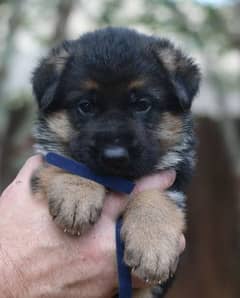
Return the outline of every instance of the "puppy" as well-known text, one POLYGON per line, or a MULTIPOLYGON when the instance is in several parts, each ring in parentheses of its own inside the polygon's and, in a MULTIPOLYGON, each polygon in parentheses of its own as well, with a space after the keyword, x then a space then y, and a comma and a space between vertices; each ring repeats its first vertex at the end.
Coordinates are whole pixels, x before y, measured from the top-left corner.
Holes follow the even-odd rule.
MULTIPOLYGON (((179 251, 179 240, 185 226, 184 213, 185 200, 184 189, 193 171, 195 157, 193 124, 190 110, 193 99, 199 88, 200 74, 197 65, 167 40, 138 33, 132 30, 121 28, 106 28, 86 34, 74 41, 66 41, 52 50, 48 56, 44 58, 34 72, 32 83, 39 109, 37 121, 35 127, 36 147, 37 153, 55 152, 84 163, 99 175, 114 175, 134 180, 164 169, 175 169, 177 174, 174 185, 164 194, 154 189, 132 196, 124 213, 121 236, 125 244, 124 262, 140 277, 155 284, 165 281, 174 270, 179 251)), ((55 167, 44 164, 32 177, 32 191, 37 196, 45 196, 48 201, 50 214, 58 225, 72 234, 80 235, 86 232, 99 218, 104 202, 106 191, 103 186, 83 178, 65 172, 55 167)), ((150 290, 135 292, 135 297, 153 297, 150 290)))

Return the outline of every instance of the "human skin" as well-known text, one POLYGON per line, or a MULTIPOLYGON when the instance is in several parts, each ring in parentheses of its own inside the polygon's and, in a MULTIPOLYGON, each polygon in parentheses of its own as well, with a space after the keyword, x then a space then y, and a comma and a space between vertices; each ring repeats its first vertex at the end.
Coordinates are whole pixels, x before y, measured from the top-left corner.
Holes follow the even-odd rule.
MULTIPOLYGON (((111 193, 107 195, 101 217, 91 230, 79 238, 68 235, 58 228, 53 222, 47 207, 47 201, 43 199, 34 199, 31 194, 29 181, 33 172, 42 162, 40 156, 34 156, 27 161, 14 180, 3 193, 0 200, 0 298, 74 298, 78 297, 93 298, 105 298, 112 297, 117 291, 117 278, 115 248, 115 222, 124 209, 128 200, 127 196, 111 193)), ((166 190, 174 182, 175 172, 167 171, 147 177, 138 181, 134 191, 139 192, 147 189, 156 188, 162 191, 166 190)), ((149 286, 133 276, 133 286, 137 288, 149 286)), ((183 235, 179 242, 179 255, 183 250, 186 244, 183 235)))

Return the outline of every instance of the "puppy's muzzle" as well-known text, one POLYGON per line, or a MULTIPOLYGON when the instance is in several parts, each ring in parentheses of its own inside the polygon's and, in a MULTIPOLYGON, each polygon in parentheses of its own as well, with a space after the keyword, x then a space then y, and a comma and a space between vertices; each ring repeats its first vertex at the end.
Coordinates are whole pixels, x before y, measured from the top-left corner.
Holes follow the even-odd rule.
POLYGON ((100 153, 100 157, 104 165, 111 168, 120 168, 127 167, 129 163, 129 153, 127 149, 125 147, 121 146, 107 146, 103 148, 100 153))

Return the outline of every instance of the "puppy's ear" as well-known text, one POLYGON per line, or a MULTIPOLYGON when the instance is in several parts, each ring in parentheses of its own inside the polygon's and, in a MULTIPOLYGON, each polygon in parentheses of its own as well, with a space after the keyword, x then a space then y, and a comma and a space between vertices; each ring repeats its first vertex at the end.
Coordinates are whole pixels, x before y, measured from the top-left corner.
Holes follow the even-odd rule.
POLYGON ((192 101, 197 92, 199 88, 200 78, 201 77, 200 72, 198 66, 194 63, 192 59, 186 56, 178 49, 174 47, 172 43, 167 40, 163 39, 159 40, 155 43, 154 50, 155 54, 158 60, 162 65, 166 71, 172 86, 181 109, 185 112, 191 108, 192 101))
POLYGON ((65 41, 64 43, 57 47, 51 50, 48 56, 42 59, 38 67, 34 71, 32 79, 33 91, 36 97, 38 104, 40 110, 45 111, 49 109, 56 99, 55 97, 59 82, 62 74, 70 57, 71 53, 71 46, 69 41, 65 41))

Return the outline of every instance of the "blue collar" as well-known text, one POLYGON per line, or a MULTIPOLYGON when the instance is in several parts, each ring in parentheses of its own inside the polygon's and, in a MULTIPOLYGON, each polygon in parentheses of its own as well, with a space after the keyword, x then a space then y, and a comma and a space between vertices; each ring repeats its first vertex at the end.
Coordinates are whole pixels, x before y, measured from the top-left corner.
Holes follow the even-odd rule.
POLYGON ((97 175, 89 168, 85 165, 74 160, 60 155, 55 153, 50 152, 45 155, 45 159, 48 163, 65 170, 71 173, 85 178, 96 182, 116 192, 120 192, 128 194, 130 194, 135 186, 136 185, 132 182, 126 179, 118 177, 112 176, 101 176, 97 175))

